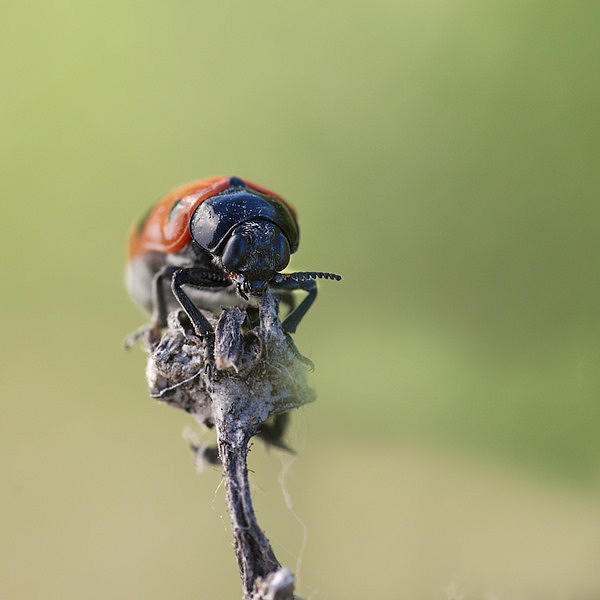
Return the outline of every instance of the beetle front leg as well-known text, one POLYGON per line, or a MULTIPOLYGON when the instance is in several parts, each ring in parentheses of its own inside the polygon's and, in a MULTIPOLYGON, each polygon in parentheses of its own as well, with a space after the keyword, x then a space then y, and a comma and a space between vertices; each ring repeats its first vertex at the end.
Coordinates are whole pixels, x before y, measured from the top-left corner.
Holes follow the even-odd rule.
POLYGON ((284 332, 290 334, 295 333, 300 322, 314 302, 317 296, 317 284, 314 279, 310 279, 297 281, 290 279, 286 279, 280 282, 271 284, 271 287, 277 290, 287 290, 291 291, 298 290, 308 291, 307 295, 298 306, 291 311, 282 322, 282 328, 284 332))
POLYGON ((172 276, 171 283, 171 287, 173 294, 188 316, 196 332, 200 336, 210 335, 213 331, 212 327, 200 310, 183 290, 181 285, 190 285, 203 288, 210 287, 224 287, 230 284, 230 280, 225 277, 206 269, 198 268, 187 268, 183 269, 176 269, 172 276))

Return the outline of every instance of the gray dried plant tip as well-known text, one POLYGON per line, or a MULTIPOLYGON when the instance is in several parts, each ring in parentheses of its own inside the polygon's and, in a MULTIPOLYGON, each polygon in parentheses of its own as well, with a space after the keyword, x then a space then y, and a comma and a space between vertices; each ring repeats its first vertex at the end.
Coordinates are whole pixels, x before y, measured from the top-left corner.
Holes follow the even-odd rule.
POLYGON ((233 307, 224 309, 218 319, 209 313, 204 313, 214 327, 214 335, 198 337, 182 310, 170 314, 167 328, 160 337, 148 333, 144 341, 149 355, 146 374, 151 396, 192 414, 203 424, 216 430, 216 447, 204 447, 195 449, 205 461, 222 463, 228 505, 232 522, 235 550, 244 589, 244 600, 293 600, 293 574, 279 564, 267 539, 256 521, 249 490, 246 457, 251 437, 258 434, 268 443, 285 448, 282 438, 287 420, 287 412, 314 400, 316 393, 305 383, 309 361, 300 355, 290 336, 283 332, 278 316, 278 303, 270 292, 259 298, 258 310, 233 307))
POLYGON ((257 324, 252 328, 247 328, 249 316, 244 308, 234 307, 224 309, 218 321, 211 313, 204 313, 214 326, 214 335, 198 337, 183 311, 179 310, 170 314, 168 327, 160 338, 146 337, 146 348, 149 354, 146 374, 151 396, 172 406, 193 414, 203 425, 212 428, 217 422, 225 409, 235 416, 249 437, 258 434, 269 444, 285 448, 282 438, 287 420, 287 411, 313 401, 316 393, 306 383, 307 367, 311 362, 300 355, 290 336, 283 333, 277 313, 277 301, 270 293, 259 299, 257 324))

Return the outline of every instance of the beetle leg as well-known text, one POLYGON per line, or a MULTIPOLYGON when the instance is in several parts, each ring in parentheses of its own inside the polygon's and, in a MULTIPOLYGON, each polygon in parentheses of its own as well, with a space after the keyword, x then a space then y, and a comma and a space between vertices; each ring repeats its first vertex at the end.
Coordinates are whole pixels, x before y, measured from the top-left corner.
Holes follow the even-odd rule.
POLYGON ((221 276, 213 271, 201 268, 181 268, 175 270, 172 275, 171 284, 171 288, 174 295, 190 319, 197 334, 201 336, 209 335, 213 330, 207 319, 180 286, 188 284, 197 287, 224 287, 230 284, 230 280, 224 276, 221 276))
POLYGON ((286 306, 288 310, 288 314, 295 308, 296 304, 296 300, 291 290, 282 290, 277 292, 276 294, 279 299, 280 303, 281 304, 286 306))
POLYGON ((284 332, 290 334, 295 333, 300 322, 314 302, 317 296, 317 282, 313 279, 308 279, 299 281, 291 279, 286 279, 276 283, 272 283, 271 287, 276 290, 302 290, 308 292, 307 296, 303 299, 301 303, 290 312, 285 318, 282 323, 282 328, 284 332))
POLYGON ((156 273, 152 278, 151 291, 152 314, 149 322, 140 327, 125 339, 124 344, 126 349, 130 348, 137 340, 144 336, 149 343, 157 342, 160 338, 160 331, 167 326, 167 316, 168 310, 165 295, 164 280, 172 277, 174 273, 179 268, 172 266, 165 266, 156 273))
POLYGON ((163 328, 167 326, 167 315, 168 313, 163 282, 167 279, 171 279, 176 271, 181 268, 170 265, 164 267, 154 275, 152 283, 152 302, 153 310, 151 319, 151 323, 158 328, 163 328))

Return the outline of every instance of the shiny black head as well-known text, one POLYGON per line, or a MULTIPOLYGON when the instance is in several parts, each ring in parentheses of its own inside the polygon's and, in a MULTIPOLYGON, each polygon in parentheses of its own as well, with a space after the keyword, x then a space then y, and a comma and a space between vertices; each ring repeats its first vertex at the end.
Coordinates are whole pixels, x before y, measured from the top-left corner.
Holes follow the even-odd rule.
POLYGON ((224 191, 203 201, 194 212, 190 221, 190 230, 193 240, 204 250, 213 255, 215 262, 228 273, 237 284, 240 294, 262 295, 273 277, 287 266, 291 255, 298 248, 299 232, 296 220, 288 207, 280 199, 249 189, 240 179, 232 178, 230 187, 224 191))
POLYGON ((246 294, 259 295, 265 292, 269 283, 275 275, 288 265, 290 257, 290 247, 286 237, 278 226, 268 221, 257 219, 240 224, 234 228, 224 245, 220 257, 220 263, 225 271, 234 275, 240 290, 246 294))

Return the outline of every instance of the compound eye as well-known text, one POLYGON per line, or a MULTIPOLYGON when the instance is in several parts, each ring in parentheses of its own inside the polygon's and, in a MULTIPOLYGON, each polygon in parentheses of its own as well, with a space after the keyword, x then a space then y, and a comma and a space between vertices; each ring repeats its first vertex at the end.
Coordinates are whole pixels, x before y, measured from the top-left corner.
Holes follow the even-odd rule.
POLYGON ((234 233, 227 242, 223 251, 222 258, 222 262, 225 269, 230 272, 238 272, 242 266, 246 263, 249 247, 247 240, 243 237, 234 233))
POLYGON ((286 237, 281 233, 279 233, 276 240, 275 247, 276 251, 278 254, 278 261, 276 267, 276 271, 280 271, 284 269, 288 264, 290 259, 290 247, 286 237))

